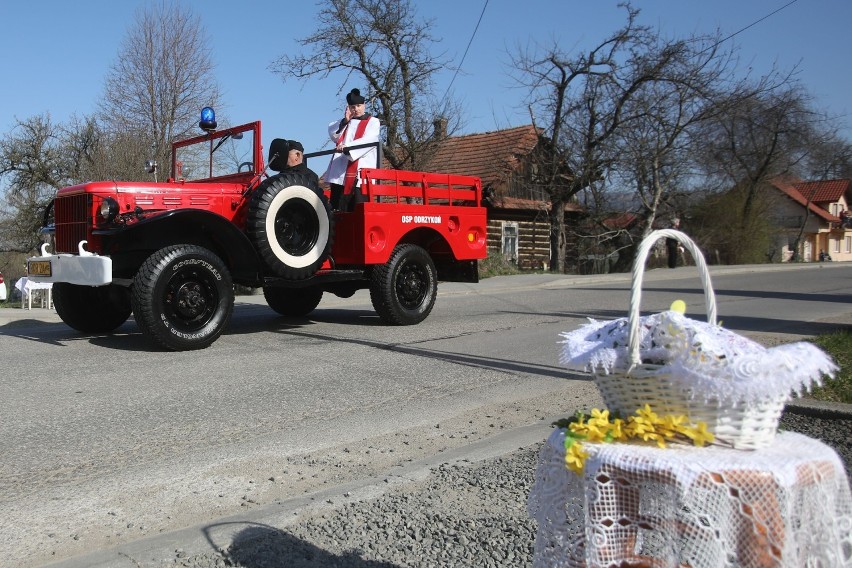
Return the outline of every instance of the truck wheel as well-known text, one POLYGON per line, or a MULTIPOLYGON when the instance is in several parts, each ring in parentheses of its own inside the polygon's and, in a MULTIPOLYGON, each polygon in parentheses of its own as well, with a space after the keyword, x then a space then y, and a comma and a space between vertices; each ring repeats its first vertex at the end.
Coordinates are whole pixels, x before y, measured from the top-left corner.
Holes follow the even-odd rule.
POLYGON ((175 351, 198 349, 209 346, 221 335, 229 322, 233 311, 234 297, 233 285, 229 271, 221 259, 207 249, 193 245, 177 245, 165 248, 153 254, 143 263, 133 280, 131 300, 136 321, 142 331, 156 342, 167 349, 175 351))
POLYGON ((316 272, 328 256, 332 241, 333 229, 328 201, 313 177, 306 174, 286 173, 270 177, 254 191, 249 205, 247 223, 247 233, 268 270, 274 275, 297 280, 307 278, 316 272))
POLYGON ((55 283, 52 288, 53 301, 57 314, 69 327, 85 333, 100 333, 113 331, 125 322, 130 315, 131 311, 130 293, 128 288, 112 284, 105 286, 94 287, 64 283, 55 283))
POLYGON ((386 264, 374 267, 371 274, 370 297, 374 308, 383 321, 395 325, 411 325, 423 321, 429 314, 434 306, 437 290, 436 268, 429 254, 421 247, 410 244, 400 244, 395 248, 386 264))
POLYGON ((282 315, 299 317, 304 316, 310 313, 317 307, 321 300, 324 292, 318 288, 297 288, 265 287, 263 290, 265 298, 270 308, 282 315))

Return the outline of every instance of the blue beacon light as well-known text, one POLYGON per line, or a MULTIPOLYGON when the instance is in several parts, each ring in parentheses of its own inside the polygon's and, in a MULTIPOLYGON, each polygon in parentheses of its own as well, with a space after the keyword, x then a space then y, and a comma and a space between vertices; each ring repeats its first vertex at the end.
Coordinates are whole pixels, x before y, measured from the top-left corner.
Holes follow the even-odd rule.
POLYGON ((201 111, 201 119, 199 123, 199 127, 203 130, 207 132, 211 132, 215 130, 217 126, 217 123, 215 117, 215 111, 210 107, 204 107, 201 111))

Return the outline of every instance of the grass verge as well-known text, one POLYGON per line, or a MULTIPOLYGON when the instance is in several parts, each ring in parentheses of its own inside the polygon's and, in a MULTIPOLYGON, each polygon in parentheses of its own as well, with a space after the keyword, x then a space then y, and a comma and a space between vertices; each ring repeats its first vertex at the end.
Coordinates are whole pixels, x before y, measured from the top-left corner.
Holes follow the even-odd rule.
POLYGON ((848 329, 818 336, 813 339, 814 343, 833 358, 839 369, 834 379, 826 379, 823 386, 814 389, 809 398, 822 401, 852 404, 852 333, 848 329))

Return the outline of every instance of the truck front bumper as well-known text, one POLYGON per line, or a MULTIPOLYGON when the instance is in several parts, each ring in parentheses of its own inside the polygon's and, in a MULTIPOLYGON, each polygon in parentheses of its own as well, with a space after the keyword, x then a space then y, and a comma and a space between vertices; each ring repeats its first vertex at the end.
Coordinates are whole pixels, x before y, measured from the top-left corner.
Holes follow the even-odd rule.
POLYGON ((112 259, 107 256, 102 256, 86 251, 84 247, 87 241, 81 241, 78 246, 80 255, 65 254, 51 255, 47 253, 47 245, 42 245, 41 256, 27 258, 27 277, 35 282, 55 283, 60 282, 80 285, 99 286, 110 284, 112 280, 112 259))

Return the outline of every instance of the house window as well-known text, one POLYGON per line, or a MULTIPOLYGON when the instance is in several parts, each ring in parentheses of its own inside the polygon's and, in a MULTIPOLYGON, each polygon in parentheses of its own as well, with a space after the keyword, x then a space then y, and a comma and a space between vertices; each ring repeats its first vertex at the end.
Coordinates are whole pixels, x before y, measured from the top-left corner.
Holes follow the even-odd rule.
POLYGON ((830 243, 833 243, 834 245, 833 249, 835 253, 840 253, 841 251, 841 242, 839 238, 837 239, 830 239, 830 243))
POLYGON ((511 222, 504 222, 502 225, 502 251, 504 258, 512 261, 516 261, 518 257, 518 224, 511 222))
POLYGON ((848 253, 852 253, 852 236, 846 236, 845 239, 845 252, 848 253))
POLYGON ((838 203, 832 203, 831 206, 831 211, 832 215, 837 216, 839 215, 840 211, 840 204, 838 203))

